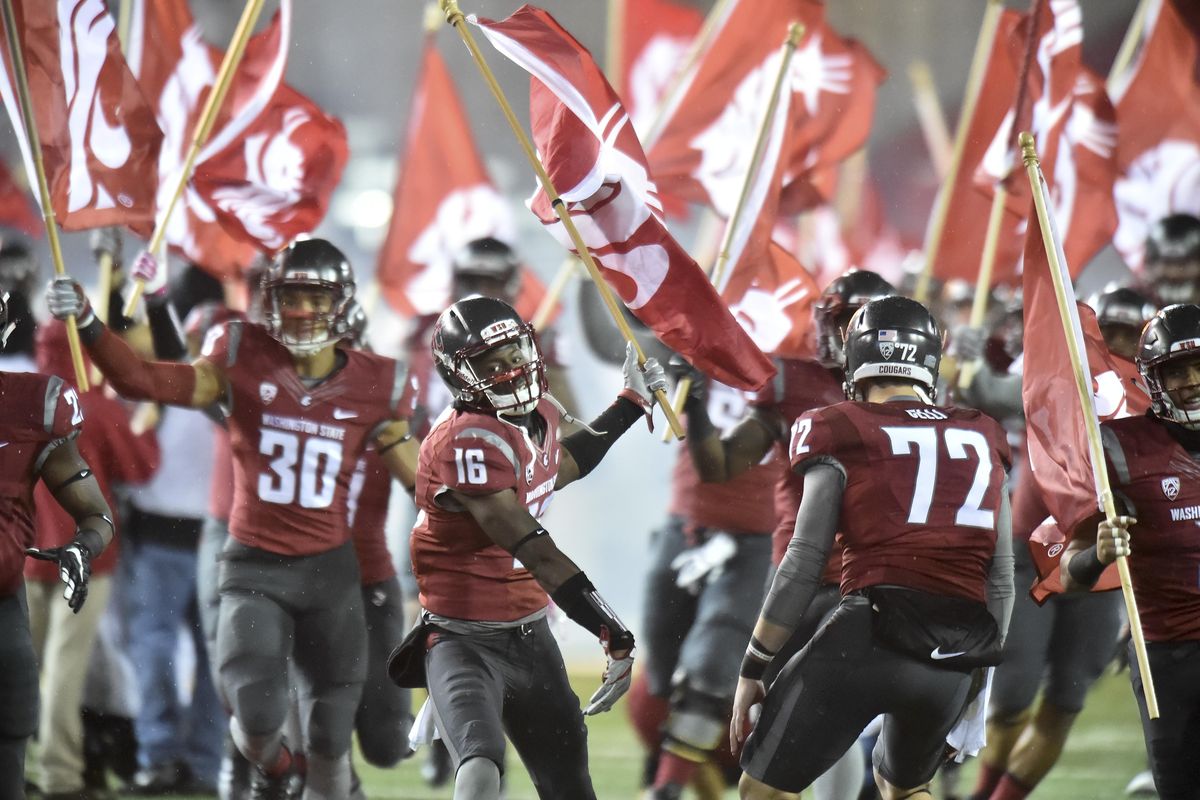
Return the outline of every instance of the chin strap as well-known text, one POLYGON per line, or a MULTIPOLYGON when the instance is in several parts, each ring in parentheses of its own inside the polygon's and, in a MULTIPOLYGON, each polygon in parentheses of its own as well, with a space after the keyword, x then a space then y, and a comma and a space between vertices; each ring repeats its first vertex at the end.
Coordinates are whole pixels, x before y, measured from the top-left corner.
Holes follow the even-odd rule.
POLYGON ((556 408, 560 413, 561 418, 566 422, 580 427, 594 436, 600 436, 601 434, 589 425, 570 414, 560 402, 551 393, 547 392, 541 395, 556 408))

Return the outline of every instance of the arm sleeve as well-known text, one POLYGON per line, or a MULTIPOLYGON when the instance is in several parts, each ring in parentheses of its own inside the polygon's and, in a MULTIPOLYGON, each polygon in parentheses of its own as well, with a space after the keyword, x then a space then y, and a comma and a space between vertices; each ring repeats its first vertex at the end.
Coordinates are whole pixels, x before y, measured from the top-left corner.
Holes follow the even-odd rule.
POLYGON ((638 420, 645 416, 641 407, 622 393, 609 407, 590 423, 590 427, 595 433, 583 428, 562 439, 561 446, 568 451, 578 467, 580 479, 590 473, 600 462, 614 443, 638 420))
POLYGON ((984 360, 969 387, 958 390, 959 397, 967 404, 984 412, 997 419, 1004 419, 1015 416, 1023 416, 1022 389, 1022 376, 1018 374, 996 373, 984 360))
POLYGON ((795 531, 773 580, 763 607, 762 616, 768 622, 793 630, 808 607, 820 581, 838 526, 841 498, 844 486, 844 473, 830 464, 812 465, 805 475, 803 498, 797 516, 795 531))
POLYGON ((146 310, 155 356, 160 359, 168 361, 183 361, 187 355, 187 348, 181 325, 174 306, 167 298, 147 298, 146 310))
POLYGON ((996 529, 996 547, 992 559, 987 581, 987 607, 995 620, 1002 639, 1006 639, 1015 598, 1014 575, 1014 556, 1011 529, 1011 510, 1007 480, 1001 486, 1001 496, 996 529))

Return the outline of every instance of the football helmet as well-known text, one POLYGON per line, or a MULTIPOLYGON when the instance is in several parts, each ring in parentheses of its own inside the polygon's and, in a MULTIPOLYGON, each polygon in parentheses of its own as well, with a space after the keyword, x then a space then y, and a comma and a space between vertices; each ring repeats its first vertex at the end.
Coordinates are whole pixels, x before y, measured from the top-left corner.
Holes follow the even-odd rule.
POLYGON ((897 379, 911 381, 922 387, 931 403, 936 399, 936 387, 942 349, 942 338, 937 324, 930 312, 918 302, 901 296, 892 296, 869 301, 856 312, 847 327, 845 339, 845 393, 850 400, 861 400, 865 393, 859 391, 858 382, 867 379, 897 379))
POLYGON ((1158 311, 1145 326, 1140 339, 1135 361, 1150 393, 1153 414, 1192 429, 1200 429, 1200 385, 1176 387, 1169 391, 1163 376, 1164 367, 1172 363, 1200 358, 1200 306, 1192 304, 1175 304, 1158 311), (1194 395, 1198 397, 1196 402, 1180 402, 1180 395, 1194 395))
POLYGON ((857 310, 870 300, 897 294, 894 286, 875 272, 852 269, 831 282, 822 293, 813 308, 813 315, 817 338, 817 358, 827 369, 845 366, 845 354, 843 346, 844 334, 848 321, 857 310))
POLYGON ((351 301, 345 315, 347 324, 346 343, 351 347, 357 349, 368 349, 366 335, 368 320, 365 310, 356 299, 351 301))
POLYGON ((346 312, 356 290, 353 272, 344 254, 335 246, 323 239, 309 239, 294 242, 276 257, 264 274, 262 282, 262 307, 264 324, 269 332, 295 355, 302 356, 316 353, 346 335, 348 328, 346 312))
POLYGON ((1098 323, 1102 326, 1109 325, 1125 325, 1135 327, 1140 331, 1147 321, 1154 316, 1158 309, 1152 300, 1140 292, 1128 287, 1108 289, 1093 296, 1088 303, 1095 311, 1098 323))
POLYGON ((437 369, 458 403, 477 410, 492 411, 500 415, 519 416, 532 412, 547 387, 543 358, 537 343, 532 326, 523 321, 509 304, 495 298, 476 296, 458 301, 441 313, 433 329, 432 351, 437 369))
POLYGON ((476 294, 499 297, 507 302, 515 301, 520 285, 520 262, 510 246, 491 236, 470 241, 454 254, 453 263, 454 296, 459 299, 476 294))
POLYGON ((1146 287, 1153 292, 1163 304, 1182 303, 1192 303, 1200 301, 1200 219, 1189 214, 1177 213, 1163 218, 1154 223, 1146 240, 1144 263, 1146 287))

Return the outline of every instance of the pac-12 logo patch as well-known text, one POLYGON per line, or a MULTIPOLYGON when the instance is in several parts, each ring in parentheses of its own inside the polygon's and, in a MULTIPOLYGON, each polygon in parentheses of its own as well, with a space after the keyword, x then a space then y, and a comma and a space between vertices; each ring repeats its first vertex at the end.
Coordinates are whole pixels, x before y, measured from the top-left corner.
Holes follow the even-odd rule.
POLYGON ((1180 480, 1177 476, 1172 476, 1161 479, 1161 486, 1164 494, 1168 500, 1173 501, 1178 497, 1180 490, 1180 480))
POLYGON ((269 404, 276 398, 278 389, 276 385, 272 383, 263 381, 260 385, 259 390, 260 394, 260 398, 264 404, 269 404))
POLYGON ((878 333, 878 348, 881 355, 886 359, 891 359, 895 350, 895 343, 897 340, 897 332, 894 330, 880 330, 878 333))

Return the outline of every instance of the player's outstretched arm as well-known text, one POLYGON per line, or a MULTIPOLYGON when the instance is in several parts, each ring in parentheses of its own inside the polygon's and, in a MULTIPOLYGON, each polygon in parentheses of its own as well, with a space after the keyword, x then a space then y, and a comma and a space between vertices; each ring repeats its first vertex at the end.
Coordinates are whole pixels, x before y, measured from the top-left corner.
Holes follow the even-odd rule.
POLYGON ((491 494, 474 496, 455 493, 456 497, 490 538, 522 563, 570 619, 597 636, 605 651, 608 661, 601 688, 594 694, 584 712, 589 715, 609 710, 630 687, 635 637, 600 595, 582 570, 557 547, 548 533, 520 502, 512 489, 491 494))
POLYGON ((63 321, 74 315, 82 343, 87 347, 92 360, 120 395, 129 399, 146 400, 188 407, 205 408, 222 399, 225 393, 224 376, 217 367, 205 359, 199 359, 192 365, 167 362, 145 360, 97 319, 81 287, 71 276, 60 276, 51 282, 47 292, 47 303, 52 316, 63 321))
POLYGON ((86 601, 91 560, 98 556, 112 539, 114 532, 112 513, 89 466, 78 451, 74 441, 68 440, 53 448, 46 457, 40 469, 40 476, 57 501, 76 521, 76 533, 71 542, 61 547, 43 550, 31 548, 25 552, 29 557, 57 562, 64 585, 64 597, 73 611, 77 613, 86 601))
POLYGON ((806 610, 817 588, 837 530, 845 478, 843 471, 833 464, 822 463, 810 467, 805 473, 803 496, 797 516, 795 531, 768 593, 744 658, 737 687, 730 730, 730 746, 736 754, 745 736, 745 726, 750 707, 761 699, 764 693, 762 677, 775 655, 786 643, 806 610))
POLYGON ((731 480, 762 461, 777 439, 783 426, 778 413, 755 408, 723 437, 710 420, 705 401, 695 399, 690 392, 684 406, 688 425, 687 445, 692 462, 702 482, 723 483, 731 480))
POLYGON ((612 405, 591 422, 588 428, 579 430, 562 439, 562 458, 554 488, 559 489, 589 474, 600 462, 614 443, 639 419, 650 414, 654 392, 667 387, 666 374, 655 358, 648 359, 643 366, 638 366, 632 345, 627 345, 626 358, 623 369, 624 387, 612 405))

